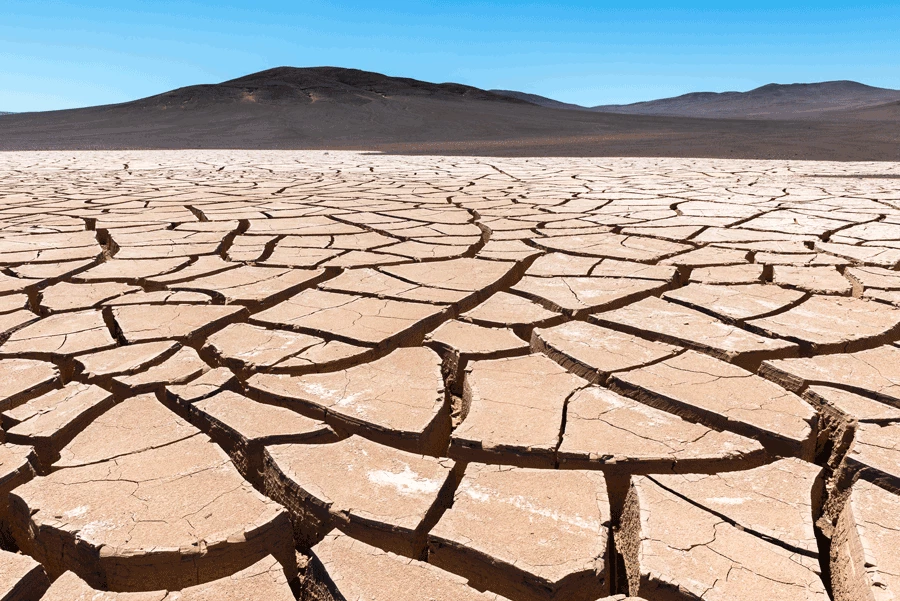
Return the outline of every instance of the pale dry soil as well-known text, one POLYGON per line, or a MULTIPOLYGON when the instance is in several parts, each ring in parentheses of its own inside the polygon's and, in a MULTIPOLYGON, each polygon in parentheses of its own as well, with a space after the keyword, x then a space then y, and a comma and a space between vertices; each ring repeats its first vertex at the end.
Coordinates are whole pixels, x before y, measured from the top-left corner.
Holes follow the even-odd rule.
POLYGON ((516 159, 385 156, 345 152, 164 151, 1 154, 0 163, 0 598, 20 600, 594 601, 629 597, 651 601, 888 601, 900 594, 900 164, 668 159, 516 159))

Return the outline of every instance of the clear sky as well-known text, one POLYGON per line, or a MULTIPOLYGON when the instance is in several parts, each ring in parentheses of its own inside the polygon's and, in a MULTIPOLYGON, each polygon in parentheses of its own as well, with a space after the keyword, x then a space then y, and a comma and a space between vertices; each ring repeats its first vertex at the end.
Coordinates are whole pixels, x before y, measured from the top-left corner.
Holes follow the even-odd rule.
POLYGON ((344 66, 433 81, 454 81, 486 88, 516 89, 586 105, 633 102, 695 91, 747 90, 770 82, 786 83, 849 79, 884 87, 900 88, 900 2, 771 2, 763 0, 737 5, 725 2, 595 2, 581 1, 533 2, 450 0, 437 1, 313 0, 239 2, 232 0, 80 1, 0 0, 0 111, 45 110, 121 102, 196 83, 213 83, 276 66, 344 66))

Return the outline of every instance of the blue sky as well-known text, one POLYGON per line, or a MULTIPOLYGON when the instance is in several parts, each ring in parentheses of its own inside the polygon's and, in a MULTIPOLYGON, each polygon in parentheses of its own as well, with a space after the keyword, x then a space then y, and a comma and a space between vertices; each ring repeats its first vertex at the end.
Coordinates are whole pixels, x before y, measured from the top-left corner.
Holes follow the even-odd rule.
POLYGON ((586 105, 632 102, 696 91, 744 90, 772 82, 784 83, 847 79, 900 89, 900 2, 851 3, 758 1, 737 6, 721 2, 618 2, 404 1, 400 2, 296 0, 292 2, 181 1, 84 1, 0 0, 0 111, 48 110, 125 101, 186 85, 217 82, 274 66, 345 66, 434 81, 455 81, 480 87, 517 89, 586 105))

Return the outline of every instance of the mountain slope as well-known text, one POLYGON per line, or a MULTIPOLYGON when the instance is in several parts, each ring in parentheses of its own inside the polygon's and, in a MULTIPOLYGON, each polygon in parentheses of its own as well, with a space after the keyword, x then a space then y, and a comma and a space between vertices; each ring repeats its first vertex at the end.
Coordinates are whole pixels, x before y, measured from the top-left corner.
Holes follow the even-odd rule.
POLYGON ((838 111, 828 114, 827 118, 831 120, 856 120, 867 121, 896 122, 900 121, 900 100, 891 102, 857 109, 853 109, 845 111, 838 111))
POLYGON ((491 89, 490 92, 500 95, 520 100, 548 108, 553 108, 573 110, 589 110, 588 108, 580 105, 562 102, 546 97, 534 94, 510 90, 491 89))
POLYGON ((318 102, 334 102, 353 105, 362 105, 388 98, 401 97, 429 98, 450 101, 478 101, 523 104, 522 100, 500 95, 473 87, 454 83, 437 84, 406 78, 393 77, 371 72, 334 67, 294 68, 290 67, 278 67, 217 84, 189 86, 121 105, 145 108, 196 108, 225 103, 245 103, 275 105, 312 104, 318 102))
POLYGON ((676 97, 624 105, 607 105, 592 107, 592 111, 623 114, 675 116, 709 118, 792 119, 807 119, 827 117, 830 112, 856 110, 900 100, 900 91, 873 87, 850 81, 834 81, 811 84, 769 84, 747 92, 691 93, 676 97))

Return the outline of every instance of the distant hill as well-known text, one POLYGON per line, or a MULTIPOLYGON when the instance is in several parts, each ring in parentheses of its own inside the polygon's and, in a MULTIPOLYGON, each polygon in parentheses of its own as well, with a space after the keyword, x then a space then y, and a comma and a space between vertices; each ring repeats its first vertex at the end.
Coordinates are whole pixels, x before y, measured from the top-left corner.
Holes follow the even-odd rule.
POLYGON ((493 89, 489 92, 531 103, 536 105, 545 107, 572 110, 590 110, 583 106, 559 101, 539 95, 516 91, 493 89))
POLYGON ((13 114, 15 113, 9 112, 0 111, 0 115, 6 115, 13 114))
POLYGON ((591 107, 592 111, 622 114, 714 118, 766 119, 806 119, 827 117, 829 113, 864 109, 900 100, 900 91, 874 87, 851 81, 834 81, 812 84, 770 84, 745 92, 698 92, 675 97, 623 105, 606 105, 591 107))
POLYGON ((548 99, 525 94, 513 96, 453 83, 433 83, 335 67, 301 68, 280 67, 220 83, 189 86, 127 103, 58 111, 11 114, 0 117, 0 150, 161 149, 201 148, 230 149, 320 149, 376 151, 393 153, 498 156, 648 156, 849 160, 900 160, 896 110, 885 106, 862 118, 851 110, 830 112, 830 120, 783 121, 739 119, 710 119, 553 109, 562 107, 548 99))
POLYGON ((450 101, 477 101, 524 104, 524 101, 473 87, 454 83, 432 83, 406 78, 392 77, 373 72, 333 67, 298 68, 278 67, 217 84, 189 86, 125 104, 137 107, 166 109, 175 108, 197 108, 214 104, 231 103, 285 105, 311 104, 321 102, 333 102, 351 105, 362 105, 389 98, 426 98, 450 101))

